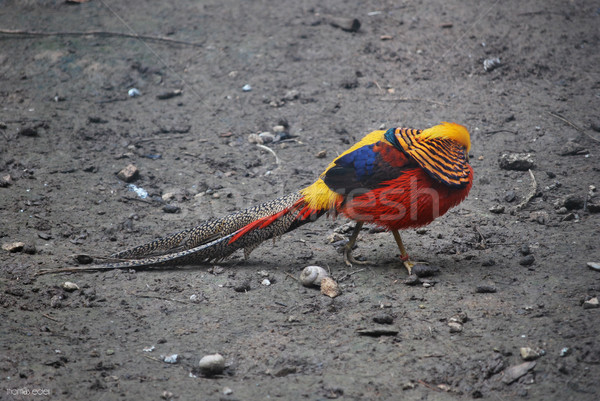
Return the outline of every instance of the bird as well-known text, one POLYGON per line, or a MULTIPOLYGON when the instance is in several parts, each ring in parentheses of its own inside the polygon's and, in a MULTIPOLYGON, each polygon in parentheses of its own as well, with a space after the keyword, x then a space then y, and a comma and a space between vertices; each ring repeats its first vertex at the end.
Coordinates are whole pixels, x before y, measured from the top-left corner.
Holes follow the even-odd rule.
POLYGON ((466 127, 457 123, 443 122, 426 129, 394 128, 372 131, 332 161, 314 183, 298 191, 225 216, 207 221, 199 225, 111 255, 110 261, 101 266, 108 268, 142 267, 164 265, 200 264, 224 259, 239 249, 243 249, 245 258, 259 245, 268 239, 275 238, 317 219, 325 214, 334 217, 341 215, 356 222, 354 229, 342 252, 346 265, 370 263, 353 257, 352 250, 364 224, 371 224, 391 232, 400 252, 400 259, 410 275, 414 263, 410 258, 398 231, 427 225, 463 201, 467 196, 473 184, 473 169, 469 163, 470 135, 466 127))

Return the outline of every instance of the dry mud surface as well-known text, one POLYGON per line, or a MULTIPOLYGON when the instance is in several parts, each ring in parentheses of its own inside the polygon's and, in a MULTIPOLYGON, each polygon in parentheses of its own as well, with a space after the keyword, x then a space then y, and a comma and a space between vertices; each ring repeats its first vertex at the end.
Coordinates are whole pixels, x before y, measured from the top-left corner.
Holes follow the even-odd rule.
POLYGON ((180 44, 119 36, 29 35, 0 34, 0 243, 24 242, 20 252, 0 252, 0 400, 148 399, 259 400, 474 399, 597 400, 600 389, 600 310, 593 306, 600 292, 600 272, 588 267, 587 262, 600 262, 599 188, 600 121, 600 12, 597 2, 585 1, 284 1, 91 1, 77 5, 56 1, 2 1, 0 28, 53 33, 97 31, 159 36, 188 43, 180 44), (401 126, 424 128, 445 120, 466 124, 472 135, 473 189, 465 202, 423 230, 406 230, 403 237, 413 258, 441 267, 436 275, 409 287, 391 234, 363 229, 354 255, 376 263, 348 269, 328 237, 346 221, 322 218, 254 251, 246 262, 241 253, 218 265, 35 276, 40 269, 75 266, 77 254, 106 255, 309 185, 333 157, 375 128, 401 126), (333 300, 293 280, 307 264, 328 267, 344 293, 333 300), (249 142, 247 137, 283 124, 292 139, 266 145, 278 156, 249 142), (529 153, 537 189, 527 171, 501 169, 500 158, 509 153, 529 153), (214 378, 203 377, 197 368, 201 356, 218 352, 224 356, 226 369, 214 378), (132 163, 141 175, 133 184, 149 193, 143 200, 115 174, 132 163), (343 31, 337 18, 356 18, 362 23, 358 32, 343 31), (519 352, 524 346, 540 353, 528 366, 519 352), (485 72, 483 60, 500 58, 497 68, 485 72), (183 93, 166 100, 156 96, 178 89, 183 93), (178 353, 178 363, 168 364, 162 357, 178 353), (79 286, 71 293, 62 287, 66 280, 79 286), (468 318, 462 323, 449 327, 461 312, 468 318), (128 97, 130 88, 137 88, 142 96, 128 97))

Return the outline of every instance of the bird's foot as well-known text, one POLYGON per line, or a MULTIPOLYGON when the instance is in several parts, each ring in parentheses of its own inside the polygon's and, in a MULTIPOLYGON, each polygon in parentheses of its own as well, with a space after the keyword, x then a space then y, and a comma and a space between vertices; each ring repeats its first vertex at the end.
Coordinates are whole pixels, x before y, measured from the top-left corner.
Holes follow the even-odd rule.
POLYGON ((369 261, 356 260, 352 254, 352 250, 350 247, 346 246, 344 248, 344 260, 346 264, 348 267, 352 267, 354 264, 359 265, 368 265, 373 263, 369 261))
POLYGON ((407 253, 406 255, 399 257, 402 261, 404 266, 407 270, 408 274, 411 275, 412 273, 412 269, 415 265, 420 264, 427 264, 427 262, 418 262, 410 260, 410 259, 407 253))
POLYGON ((416 264, 416 262, 411 261, 407 259, 403 261, 404 266, 407 270, 408 271, 408 275, 411 275, 412 273, 412 269, 416 264))

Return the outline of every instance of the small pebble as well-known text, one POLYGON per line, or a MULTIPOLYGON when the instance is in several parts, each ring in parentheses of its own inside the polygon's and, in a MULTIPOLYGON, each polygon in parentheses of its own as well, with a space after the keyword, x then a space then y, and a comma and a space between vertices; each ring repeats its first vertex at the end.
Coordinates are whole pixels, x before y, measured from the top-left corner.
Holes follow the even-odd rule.
POLYGON ((269 286, 271 285, 271 281, 268 279, 266 278, 260 283, 265 286, 269 286))
POLYGON ((130 164, 117 173, 117 177, 121 180, 128 183, 133 181, 137 179, 139 176, 139 171, 135 165, 131 164, 130 164))
POLYGON ((529 254, 520 260, 519 263, 522 266, 530 266, 534 263, 535 259, 535 258, 533 255, 529 254))
POLYGON ((526 171, 533 168, 535 164, 531 155, 527 153, 511 153, 509 154, 502 154, 499 160, 499 165, 501 169, 507 170, 526 171))
POLYGON ((511 190, 506 192, 504 197, 505 201, 510 203, 511 202, 515 201, 516 197, 516 193, 513 191, 511 190))
POLYGON ((590 269, 598 271, 600 271, 600 263, 592 262, 588 262, 587 265, 590 269))
POLYGON ((322 150, 318 152, 315 156, 318 158, 325 158, 327 156, 327 152, 326 150, 322 150))
POLYGON ((531 362, 526 362, 519 365, 509 367, 505 370, 503 375, 502 382, 506 384, 509 384, 517 380, 526 374, 536 366, 536 361, 529 361, 531 362))
POLYGON ((564 207, 569 211, 582 209, 584 205, 585 201, 583 196, 574 194, 571 194, 564 199, 564 207))
POLYGON ((570 354, 570 350, 571 351, 569 347, 563 347, 561 350, 559 355, 562 357, 564 357, 570 354))
POLYGON ((496 287, 492 286, 483 285, 481 286, 477 286, 476 289, 476 293, 496 293, 497 291, 496 287))
POLYGON ((79 288, 77 284, 69 281, 67 281, 62 284, 62 288, 66 291, 68 292, 72 292, 78 290, 79 290, 79 288))
POLYGON ((62 306, 62 302, 63 296, 61 295, 55 295, 51 298, 50 302, 50 306, 53 308, 59 308, 62 306))
POLYGON ((270 132, 262 132, 258 135, 262 142, 263 144, 268 143, 274 142, 275 140, 275 136, 270 132))
POLYGON ((481 265, 484 267, 490 267, 495 265, 496 263, 494 259, 492 258, 488 258, 483 261, 482 261, 481 265))
POLYGON ((128 90, 128 96, 131 97, 137 97, 141 96, 141 92, 136 88, 132 88, 128 90))
POLYGON ((538 358, 543 354, 538 350, 536 350, 529 347, 521 347, 520 350, 520 354, 522 359, 526 361, 530 361, 538 358))
POLYGON ((250 291, 251 287, 250 286, 250 280, 247 279, 235 284, 233 288, 235 292, 246 292, 250 291))
POLYGON ((253 143, 259 144, 263 144, 263 140, 259 135, 255 134, 249 134, 248 137, 248 142, 253 143))
POLYGON ((3 188, 10 186, 12 183, 12 178, 10 174, 8 174, 1 177, 0 178, 0 187, 3 188))
POLYGON ((560 215, 564 215, 568 214, 568 210, 567 208, 563 206, 558 209, 557 209, 556 213, 560 215))
POLYGON ((425 277, 429 277, 434 275, 440 271, 440 267, 436 266, 422 264, 418 264, 412 267, 411 273, 415 275, 420 278, 425 277))
POLYGON ((75 260, 80 264, 89 264, 93 262, 93 258, 91 256, 84 254, 78 254, 76 255, 75 256, 75 260))
POLYGON ((26 127, 19 131, 19 135, 23 136, 32 137, 37 137, 38 135, 38 133, 37 128, 33 127, 26 127))
POLYGON ((527 244, 522 244, 519 250, 522 255, 525 256, 529 255, 531 254, 531 250, 529 245, 527 244))
POLYGON ((203 375, 208 376, 212 376, 220 374, 224 371, 225 367, 225 360, 223 356, 217 353, 212 355, 207 355, 201 358, 198 365, 200 371, 203 375))
POLYGON ((592 200, 587 203, 587 210, 591 213, 600 213, 600 199, 596 198, 597 199, 592 200))
POLYGON ((178 363, 179 359, 179 355, 177 354, 171 354, 173 355, 164 356, 163 361, 170 364, 174 364, 178 363))
POLYGON ((252 89, 251 85, 247 84, 242 87, 242 91, 247 92, 251 91, 252 89))
POLYGON ((289 91, 284 95, 283 100, 290 101, 294 100, 299 98, 300 94, 299 90, 293 89, 289 91))
POLYGON ((449 322, 453 322, 464 323, 468 321, 468 315, 464 312, 459 312, 448 319, 449 322))
POLYGON ((486 72, 490 72, 502 65, 500 59, 498 58, 489 58, 491 59, 486 59, 483 61, 483 65, 484 69, 486 72))
POLYGON ((452 322, 448 322, 449 329, 450 333, 459 333, 463 331, 463 325, 460 323, 450 321, 452 322))
POLYGON ((589 150, 586 149, 581 145, 573 141, 567 141, 561 148, 559 152, 559 155, 563 156, 588 154, 589 150))
POLYGON ((181 89, 177 89, 175 90, 174 90, 163 92, 158 95, 157 94, 157 99, 161 100, 165 100, 170 99, 174 97, 182 95, 182 91, 181 89))
POLYGON ((350 32, 357 32, 360 28, 361 24, 359 20, 355 18, 349 18, 341 17, 329 16, 325 18, 331 26, 342 29, 343 31, 350 32))
POLYGON ((594 297, 587 300, 583 303, 583 308, 586 309, 595 309, 600 307, 600 305, 598 297, 594 297))
POLYGON ((2 249, 4 250, 12 253, 21 252, 25 246, 25 242, 13 242, 11 243, 5 243, 2 245, 2 249))
POLYGON ((233 390, 231 388, 227 387, 226 387, 224 388, 223 389, 223 394, 225 395, 229 395, 233 394, 233 390))
POLYGON ((383 324, 392 324, 394 321, 394 317, 389 314, 385 313, 381 313, 373 317, 373 321, 376 323, 383 324))
POLYGON ((411 285, 416 285, 421 283, 420 279, 419 278, 416 274, 412 274, 408 276, 407 277, 407 278, 402 281, 403 284, 413 286, 411 285))
POLYGON ((31 244, 25 244, 25 245, 22 250, 24 253, 32 255, 36 253, 37 251, 35 245, 31 244))
POLYGON ((335 298, 341 294, 341 291, 338 284, 330 277, 324 277, 321 281, 321 293, 331 298, 335 298))
POLYGON ((529 218, 530 216, 530 221, 536 222, 539 224, 544 225, 548 223, 549 217, 548 213, 542 210, 540 211, 531 212, 529 218))
POLYGON ((180 213, 181 209, 179 206, 172 204, 167 204, 163 206, 163 212, 168 213, 180 213))
POLYGON ((505 207, 501 205, 497 205, 492 207, 488 210, 492 213, 496 214, 500 214, 504 213, 505 209, 505 207))

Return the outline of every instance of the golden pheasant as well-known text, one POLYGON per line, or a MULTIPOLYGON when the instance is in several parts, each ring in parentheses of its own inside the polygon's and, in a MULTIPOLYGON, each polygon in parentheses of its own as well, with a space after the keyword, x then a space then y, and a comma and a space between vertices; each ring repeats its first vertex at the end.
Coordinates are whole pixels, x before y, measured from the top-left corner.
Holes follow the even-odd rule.
POLYGON ((246 256, 263 241, 286 233, 325 214, 337 215, 341 214, 357 222, 346 248, 343 256, 347 264, 357 263, 350 253, 363 223, 370 223, 391 231, 399 248, 403 262, 409 272, 413 264, 409 260, 398 230, 426 225, 458 204, 468 195, 473 181, 473 171, 468 162, 470 139, 468 130, 460 124, 443 122, 439 125, 423 130, 400 128, 374 131, 332 161, 313 184, 295 193, 225 216, 131 249, 110 256, 117 261, 106 266, 112 268, 177 264, 191 264, 223 259, 242 247, 246 256))

